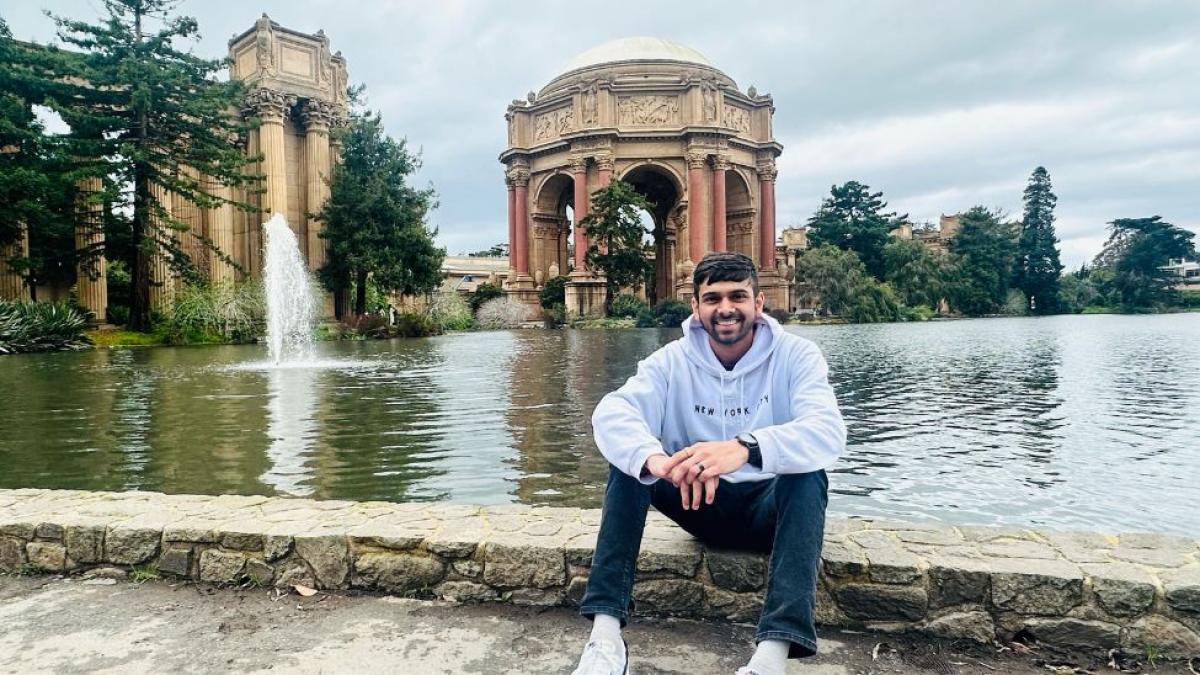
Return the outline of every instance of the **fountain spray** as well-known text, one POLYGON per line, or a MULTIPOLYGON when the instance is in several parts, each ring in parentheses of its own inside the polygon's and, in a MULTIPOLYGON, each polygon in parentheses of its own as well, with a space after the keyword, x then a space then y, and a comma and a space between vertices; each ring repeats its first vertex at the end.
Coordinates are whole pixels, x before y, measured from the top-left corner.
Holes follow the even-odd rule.
POLYGON ((267 303, 267 340, 270 358, 274 364, 303 361, 310 357, 313 324, 316 311, 313 290, 307 267, 301 255, 297 239, 283 215, 276 213, 264 225, 266 241, 265 252, 265 291, 267 303))

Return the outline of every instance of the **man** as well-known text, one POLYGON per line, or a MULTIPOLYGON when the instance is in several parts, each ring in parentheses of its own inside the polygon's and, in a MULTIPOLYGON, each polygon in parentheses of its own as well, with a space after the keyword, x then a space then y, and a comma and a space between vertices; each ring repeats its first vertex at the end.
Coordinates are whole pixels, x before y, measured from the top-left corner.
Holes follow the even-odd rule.
POLYGON ((763 311, 764 302, 752 260, 741 254, 720 252, 707 255, 694 270, 692 314, 683 325, 684 335, 639 363, 637 374, 599 403, 592 417, 596 445, 611 464, 599 535, 580 614, 593 619, 593 629, 575 674, 617 675, 627 672, 627 654, 620 630, 628 620, 635 569, 647 512, 650 504, 708 545, 771 552, 768 584, 753 657, 738 675, 783 675, 787 659, 811 655, 817 651, 813 609, 827 498, 826 472, 845 447, 845 427, 827 376, 827 364, 815 344, 786 332, 763 311))

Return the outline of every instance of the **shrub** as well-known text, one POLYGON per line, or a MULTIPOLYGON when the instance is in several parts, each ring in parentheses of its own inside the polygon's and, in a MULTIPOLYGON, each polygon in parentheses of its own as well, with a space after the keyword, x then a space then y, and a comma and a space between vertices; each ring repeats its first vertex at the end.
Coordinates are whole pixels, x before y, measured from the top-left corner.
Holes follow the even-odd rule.
POLYGON ((391 329, 390 334, 399 337, 409 338, 424 337, 441 334, 441 328, 429 315, 413 313, 396 314, 395 324, 391 329))
POLYGON ((653 310, 659 325, 666 327, 677 327, 693 313, 689 304, 676 298, 668 298, 662 300, 657 303, 653 310))
POLYGON ((502 297, 504 294, 502 288, 486 282, 478 285, 467 300, 473 314, 477 314, 483 304, 491 300, 502 297))
POLYGON ((552 278, 547 281, 539 295, 539 300, 540 304, 543 308, 548 309, 556 305, 561 305, 565 307, 565 287, 569 277, 560 275, 552 278))
POLYGON ((517 328, 530 318, 530 310, 528 306, 516 299, 505 297, 498 297, 487 301, 480 307, 476 314, 476 322, 479 327, 487 329, 494 329, 517 328))
POLYGON ((786 310, 780 309, 771 309, 766 312, 778 322, 782 324, 787 322, 791 315, 786 310))
POLYGON ((609 312, 609 316, 615 318, 635 318, 642 310, 647 308, 647 303, 637 296, 629 294, 620 294, 613 301, 609 312))
POLYGON ((83 333, 87 326, 87 319, 83 312, 65 303, 35 303, 0 301, 0 354, 63 350, 85 349, 91 343, 83 333))
POLYGON ((345 338, 361 340, 385 338, 389 336, 388 317, 377 314, 365 314, 361 315, 352 315, 343 320, 341 333, 345 338))
POLYGON ((564 304, 555 304, 548 307, 544 308, 542 312, 542 318, 547 327, 554 328, 561 326, 566 322, 566 309, 564 304))
POLYGON ((458 292, 435 293, 426 309, 426 314, 435 325, 442 331, 456 331, 469 330, 474 327, 474 318, 471 310, 466 300, 458 292))
POLYGON ((197 284, 183 286, 177 293, 171 309, 163 318, 158 328, 165 341, 172 344, 206 344, 230 341, 235 342, 249 341, 264 335, 266 307, 261 285, 256 282, 239 283, 197 284))
POLYGON ((901 304, 898 296, 890 284, 877 282, 873 279, 866 278, 857 290, 851 301, 851 305, 843 315, 850 321, 857 323, 865 323, 897 321, 901 318, 901 304))
POLYGON ((638 313, 636 317, 635 325, 640 328, 653 327, 657 327, 660 325, 653 311, 647 307, 643 307, 638 313))

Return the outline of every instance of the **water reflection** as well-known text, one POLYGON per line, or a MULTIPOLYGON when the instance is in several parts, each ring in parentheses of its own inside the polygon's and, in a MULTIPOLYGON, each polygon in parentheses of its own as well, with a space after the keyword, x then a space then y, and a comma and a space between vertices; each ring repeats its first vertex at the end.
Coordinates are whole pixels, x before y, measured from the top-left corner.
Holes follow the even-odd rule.
POLYGON ((315 491, 311 484, 315 475, 309 455, 319 428, 315 416, 317 397, 316 382, 319 372, 314 369, 277 369, 268 371, 267 409, 269 446, 266 451, 270 467, 259 479, 280 493, 296 496, 310 496, 315 491))

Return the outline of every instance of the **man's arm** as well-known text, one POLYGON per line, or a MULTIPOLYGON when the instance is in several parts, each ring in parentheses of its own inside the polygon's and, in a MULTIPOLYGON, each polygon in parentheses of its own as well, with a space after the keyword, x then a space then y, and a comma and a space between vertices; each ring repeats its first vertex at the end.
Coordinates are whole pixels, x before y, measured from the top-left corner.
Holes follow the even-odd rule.
POLYGON ((650 472, 642 473, 648 459, 655 455, 665 455, 660 439, 667 395, 667 375, 665 371, 665 356, 661 350, 639 362, 637 373, 618 389, 606 395, 595 408, 592 417, 594 439, 603 456, 615 467, 645 484, 653 484, 659 477, 650 472))
POLYGON ((819 349, 809 344, 804 346, 789 368, 791 421, 751 431, 760 445, 764 472, 779 474, 807 473, 830 466, 845 449, 846 430, 833 389, 828 381, 828 366, 819 349))

